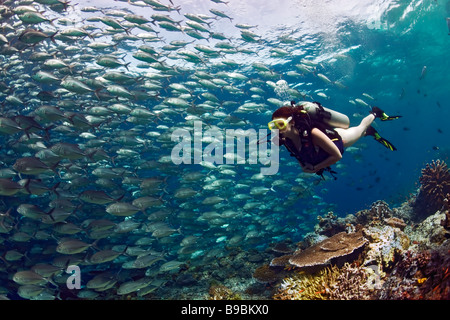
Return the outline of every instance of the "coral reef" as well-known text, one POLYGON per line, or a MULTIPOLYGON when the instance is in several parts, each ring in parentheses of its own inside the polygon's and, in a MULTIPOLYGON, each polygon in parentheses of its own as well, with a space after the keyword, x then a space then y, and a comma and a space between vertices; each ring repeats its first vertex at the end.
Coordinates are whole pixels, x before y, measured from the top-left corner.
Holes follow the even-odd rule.
POLYGON ((294 251, 294 250, 289 243, 283 242, 279 242, 281 243, 276 243, 271 246, 271 251, 281 254, 286 254, 293 253, 294 251))
POLYGON ((374 286, 369 276, 371 269, 362 268, 355 264, 350 264, 347 263, 339 270, 339 274, 332 285, 330 287, 330 291, 329 300, 367 300, 373 298, 374 286))
POLYGON ((390 217, 392 218, 384 219, 384 222, 388 225, 392 227, 394 227, 398 228, 403 231, 406 226, 406 224, 404 220, 400 218, 394 217, 390 217))
POLYGON ((296 272, 291 276, 285 278, 272 298, 278 300, 319 300, 323 299, 334 300, 340 300, 371 299, 373 295, 372 287, 368 281, 369 278, 368 273, 365 269, 346 263, 340 268, 333 266, 325 268, 314 274, 310 274, 302 271, 296 272))
POLYGON ((389 207, 389 205, 384 201, 381 200, 374 202, 369 210, 361 210, 355 214, 356 222, 360 224, 365 226, 371 224, 378 223, 385 220, 385 219, 389 219, 393 215, 393 211, 389 207))
POLYGON ((445 219, 441 221, 441 226, 442 226, 448 231, 450 231, 450 194, 447 194, 446 199, 444 199, 444 205, 442 209, 440 210, 444 210, 445 218, 445 219))
POLYGON ((397 208, 390 209, 385 201, 376 201, 371 208, 343 218, 336 224, 337 218, 333 215, 326 216, 327 224, 321 217, 315 231, 315 235, 308 235, 301 245, 311 244, 302 250, 298 249, 293 255, 285 255, 274 258, 270 265, 274 271, 281 270, 284 277, 282 281, 274 285, 277 289, 273 295, 273 299, 328 299, 333 300, 360 299, 450 299, 450 233, 448 229, 449 219, 449 200, 447 196, 439 210, 418 223, 415 219, 414 201, 407 201, 397 208), (347 262, 340 267, 334 256, 347 245, 348 237, 352 234, 356 237, 348 242, 362 243, 359 259, 350 264, 347 262), (324 228, 326 234, 332 234, 343 226, 359 231, 352 233, 340 232, 324 239, 320 228, 324 228), (311 265, 322 266, 322 270, 305 268, 311 265), (297 267, 292 269, 291 264, 302 268, 300 273, 297 267), (327 263, 332 265, 324 268, 327 263))
POLYGON ((419 178, 421 185, 415 204, 416 211, 419 218, 421 217, 430 215, 440 209, 444 204, 444 200, 450 191, 450 173, 446 163, 440 160, 433 160, 431 164, 427 164, 425 168, 421 170, 423 175, 419 178))
MULTIPOLYGON (((227 248, 227 253, 212 250, 200 263, 191 262, 189 269, 174 275, 173 281, 158 289, 162 292, 175 285, 179 288, 176 298, 191 299, 199 298, 227 300, 234 299, 326 299, 330 300, 369 299, 450 299, 450 194, 446 194, 439 206, 432 209, 423 203, 427 191, 434 195, 439 188, 432 189, 423 187, 409 199, 395 208, 390 208, 386 201, 376 201, 367 209, 340 218, 330 211, 319 217, 313 232, 305 235, 301 242, 295 243, 288 239, 273 243, 261 250, 236 247, 227 248), (202 268, 206 260, 209 268, 202 268)), ((422 171, 427 178, 434 173, 435 182, 446 166, 443 162, 436 161, 422 171)), ((432 183, 427 181, 423 177, 421 184, 432 183)), ((433 201, 441 201, 435 197, 433 201)))
POLYGON ((264 265, 262 266, 257 268, 253 274, 253 277, 258 281, 264 283, 271 283, 277 281, 280 277, 278 273, 272 268, 268 265, 264 265))
POLYGON ((289 259, 289 263, 297 267, 311 267, 323 265, 330 263, 333 259, 340 258, 350 255, 356 250, 364 246, 367 242, 362 235, 361 231, 352 233, 341 232, 325 240, 302 251, 294 253, 292 257, 289 259))
POLYGON ((428 217, 420 223, 413 226, 408 226, 406 229, 412 242, 420 244, 422 248, 428 249, 429 248, 433 248, 441 245, 450 235, 449 231, 445 229, 442 225, 442 221, 444 221, 446 216, 444 212, 438 210, 435 214, 428 217))
POLYGON ((367 266, 375 264, 380 268, 380 273, 384 276, 384 272, 390 270, 395 262, 396 256, 409 247, 410 243, 409 239, 406 234, 399 229, 388 225, 380 225, 378 226, 370 226, 363 229, 364 237, 369 240, 368 249, 365 254, 363 264, 367 266))
POLYGON ((209 291, 209 300, 240 300, 242 299, 240 295, 236 293, 235 294, 232 290, 225 286, 217 283, 215 283, 210 286, 209 291))
POLYGON ((303 271, 299 272, 297 271, 293 273, 293 275, 288 277, 283 280, 276 293, 274 294, 273 299, 278 300, 318 300, 327 299, 330 294, 330 287, 335 283, 337 278, 339 275, 339 269, 334 266, 320 270, 320 271, 312 275, 303 271))
POLYGON ((292 256, 291 254, 287 254, 289 255, 285 255, 278 257, 277 257, 271 260, 270 265, 272 267, 288 267, 292 264, 289 263, 289 261, 292 256))
POLYGON ((324 217, 320 216, 317 217, 318 223, 316 226, 316 230, 318 234, 323 235, 330 237, 337 233, 342 232, 347 230, 349 224, 348 219, 338 217, 332 212, 328 212, 324 217))
POLYGON ((387 280, 379 291, 378 298, 383 299, 408 300, 415 299, 446 300, 450 299, 450 258, 449 254, 450 244, 449 242, 435 250, 416 252, 408 250, 401 257, 387 280))

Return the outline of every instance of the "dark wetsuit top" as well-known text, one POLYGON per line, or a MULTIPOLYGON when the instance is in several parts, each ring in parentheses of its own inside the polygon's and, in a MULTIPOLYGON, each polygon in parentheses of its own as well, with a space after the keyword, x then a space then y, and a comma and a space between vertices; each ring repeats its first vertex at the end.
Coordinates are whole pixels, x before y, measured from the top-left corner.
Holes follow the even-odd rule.
MULTIPOLYGON (((306 143, 302 142, 302 146, 299 152, 292 140, 288 138, 284 138, 282 142, 291 154, 293 156, 303 164, 308 163, 314 166, 320 163, 329 157, 330 155, 325 151, 321 148, 313 145, 312 142, 306 143)), ((336 131, 327 129, 317 128, 326 134, 333 142, 337 147, 342 155, 344 152, 344 147, 342 139, 336 131)))

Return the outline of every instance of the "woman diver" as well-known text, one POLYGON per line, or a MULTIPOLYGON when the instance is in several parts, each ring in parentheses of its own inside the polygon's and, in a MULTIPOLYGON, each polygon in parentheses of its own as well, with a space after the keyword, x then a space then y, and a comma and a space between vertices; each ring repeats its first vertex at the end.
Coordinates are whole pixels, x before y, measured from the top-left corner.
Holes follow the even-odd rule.
POLYGON ((373 107, 370 114, 364 118, 358 126, 353 127, 349 127, 349 120, 347 116, 343 114, 323 107, 318 102, 301 102, 297 104, 293 100, 290 106, 285 106, 281 107, 274 112, 272 116, 272 121, 268 124, 270 130, 279 129, 279 137, 274 139, 274 144, 278 141, 278 145, 284 145, 287 149, 299 162, 304 172, 309 173, 315 173, 322 176, 325 169, 332 174, 336 172, 331 171, 330 166, 341 160, 345 148, 352 145, 362 137, 368 135, 372 136, 379 142, 392 151, 397 150, 390 142, 380 136, 378 132, 371 126, 372 122, 379 117, 381 121, 394 120, 401 116, 396 116, 390 117, 377 107, 373 107))

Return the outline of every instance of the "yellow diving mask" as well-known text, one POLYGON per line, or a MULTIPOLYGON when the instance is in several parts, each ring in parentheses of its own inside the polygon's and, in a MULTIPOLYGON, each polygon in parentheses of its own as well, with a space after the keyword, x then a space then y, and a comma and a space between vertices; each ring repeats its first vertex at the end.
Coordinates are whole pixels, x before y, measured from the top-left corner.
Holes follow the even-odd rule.
POLYGON ((285 119, 281 118, 270 121, 268 124, 269 129, 272 130, 278 128, 276 129, 282 130, 286 128, 288 123, 292 120, 292 116, 288 117, 290 118, 285 119))

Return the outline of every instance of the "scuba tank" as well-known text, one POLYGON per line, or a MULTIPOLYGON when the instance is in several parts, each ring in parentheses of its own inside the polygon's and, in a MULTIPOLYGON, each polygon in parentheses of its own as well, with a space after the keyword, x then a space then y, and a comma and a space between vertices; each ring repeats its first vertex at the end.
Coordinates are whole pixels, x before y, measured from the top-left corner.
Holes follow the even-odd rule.
MULTIPOLYGON (((317 102, 309 102, 303 101, 296 104, 297 107, 302 107, 308 114, 313 121, 322 122, 334 128, 341 128, 345 129, 349 128, 350 122, 349 118, 344 114, 321 106, 321 104, 317 102)), ((294 106, 295 102, 291 102, 291 105, 294 106)))

